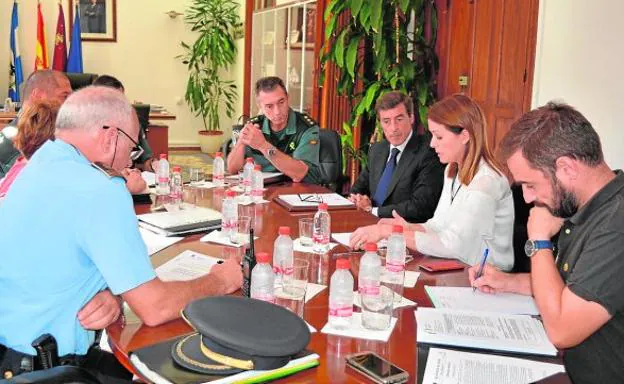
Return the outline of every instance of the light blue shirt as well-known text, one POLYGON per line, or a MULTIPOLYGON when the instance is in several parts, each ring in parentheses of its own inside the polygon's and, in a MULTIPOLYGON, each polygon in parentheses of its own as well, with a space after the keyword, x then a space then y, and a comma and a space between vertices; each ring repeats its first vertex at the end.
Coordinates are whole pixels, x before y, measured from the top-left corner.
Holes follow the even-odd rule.
POLYGON ((31 341, 48 332, 56 338, 60 356, 71 353, 85 354, 94 339, 94 332, 85 330, 77 320, 77 313, 96 294, 108 286, 114 294, 123 293, 153 279, 155 275, 139 231, 131 197, 122 178, 111 178, 95 168, 76 148, 60 140, 46 142, 34 155, 14 182, 0 207, 0 343, 24 353, 36 354, 31 341))

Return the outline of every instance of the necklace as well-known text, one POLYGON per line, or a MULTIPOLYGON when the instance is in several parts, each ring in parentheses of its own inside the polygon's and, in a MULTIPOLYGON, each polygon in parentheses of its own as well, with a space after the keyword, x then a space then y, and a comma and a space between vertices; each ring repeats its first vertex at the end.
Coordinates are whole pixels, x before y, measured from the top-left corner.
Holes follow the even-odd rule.
POLYGON ((453 202, 458 193, 461 188, 461 182, 458 187, 456 191, 455 188, 455 183, 457 179, 457 175, 455 175, 452 182, 451 189, 450 198, 451 206, 453 202))

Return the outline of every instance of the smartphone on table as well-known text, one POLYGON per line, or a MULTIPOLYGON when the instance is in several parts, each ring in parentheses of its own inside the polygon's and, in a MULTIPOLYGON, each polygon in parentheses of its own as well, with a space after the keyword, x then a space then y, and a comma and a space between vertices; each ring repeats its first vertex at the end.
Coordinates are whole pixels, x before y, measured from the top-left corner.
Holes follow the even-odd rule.
POLYGON ((346 356, 347 367, 348 366, 370 379, 375 383, 384 384, 403 383, 407 382, 409 376, 408 372, 393 364, 373 352, 361 352, 346 356))

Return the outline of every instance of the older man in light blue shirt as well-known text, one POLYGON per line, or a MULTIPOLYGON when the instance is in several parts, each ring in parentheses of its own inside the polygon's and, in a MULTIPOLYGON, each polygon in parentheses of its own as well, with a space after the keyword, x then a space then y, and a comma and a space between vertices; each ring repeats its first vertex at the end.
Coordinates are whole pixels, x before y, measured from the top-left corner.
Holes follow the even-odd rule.
POLYGON ((135 149, 139 127, 133 109, 120 92, 102 87, 89 87, 70 96, 60 109, 56 123, 56 140, 47 142, 35 154, 15 182, 0 208, 0 243, 2 247, 0 276, 0 343, 16 353, 33 355, 32 340, 48 332, 56 338, 60 355, 74 354, 84 355, 93 341, 93 332, 83 328, 77 319, 79 309, 98 292, 108 287, 115 294, 120 294, 146 325, 156 325, 178 317, 181 309, 191 300, 208 295, 226 294, 240 288, 242 277, 238 262, 232 259, 214 267, 207 276, 188 282, 162 282, 155 275, 139 232, 131 198, 119 173, 129 162, 131 151, 135 149))

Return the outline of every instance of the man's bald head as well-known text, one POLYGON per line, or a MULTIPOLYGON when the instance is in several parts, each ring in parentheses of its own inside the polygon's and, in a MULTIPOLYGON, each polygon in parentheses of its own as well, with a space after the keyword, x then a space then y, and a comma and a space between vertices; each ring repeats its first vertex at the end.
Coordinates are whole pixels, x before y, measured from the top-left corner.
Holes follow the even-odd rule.
POLYGON ((89 86, 70 95, 60 108, 56 121, 56 137, 74 145, 92 162, 101 162, 114 168, 120 170, 128 165, 130 151, 135 144, 131 140, 138 141, 139 124, 135 111, 123 93, 109 87, 89 86), (132 140, 124 135, 128 135, 132 140))
POLYGON ((28 103, 31 98, 35 99, 36 98, 45 100, 61 104, 65 100, 72 91, 70 82, 66 75, 62 72, 51 70, 39 70, 34 72, 28 77, 23 90, 23 99, 25 103, 28 103))

